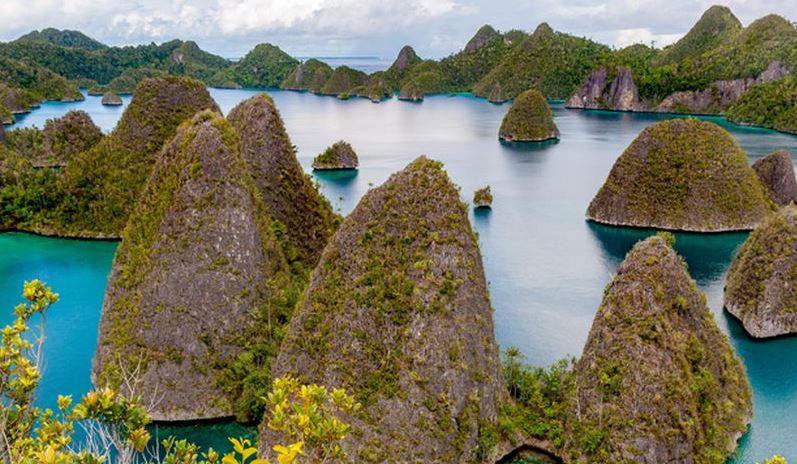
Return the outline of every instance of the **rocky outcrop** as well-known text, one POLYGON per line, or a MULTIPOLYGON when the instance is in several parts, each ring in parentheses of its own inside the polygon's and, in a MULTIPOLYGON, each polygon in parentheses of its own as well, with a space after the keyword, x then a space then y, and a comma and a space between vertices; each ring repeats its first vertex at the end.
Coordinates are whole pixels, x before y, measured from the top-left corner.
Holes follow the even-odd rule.
POLYGON ((420 102, 424 100, 425 91, 421 82, 417 79, 413 79, 401 87, 397 98, 403 101, 420 102))
POLYGON ((411 46, 405 45, 400 51, 396 59, 391 66, 391 68, 400 74, 404 73, 411 65, 420 61, 422 61, 411 46))
POLYGON ((614 78, 610 79, 609 68, 602 67, 591 73, 579 89, 570 98, 566 104, 566 108, 597 109, 603 109, 619 111, 644 111, 644 105, 640 102, 637 88, 630 69, 626 67, 621 67, 616 70, 614 78))
POLYGON ((83 192, 76 198, 77 202, 64 206, 63 215, 68 221, 69 230, 60 231, 68 235, 118 237, 127 222, 128 217, 139 197, 155 161, 155 156, 166 141, 173 137, 179 124, 204 109, 219 110, 210 96, 204 84, 193 79, 182 77, 160 77, 144 80, 139 84, 115 129, 93 148, 76 156, 64 171, 59 181, 66 190, 83 192))
POLYGON ((102 105, 111 106, 119 106, 123 105, 123 101, 116 93, 112 92, 106 92, 103 96, 101 102, 102 105))
POLYGON ((464 49, 465 53, 473 53, 488 45, 496 40, 501 39, 501 35, 490 25, 483 25, 477 32, 467 43, 464 49))
POLYGON ((333 72, 332 68, 327 64, 316 59, 310 59, 298 65, 284 81, 280 84, 280 88, 288 90, 305 90, 316 93, 321 91, 324 85, 329 79, 333 72))
POLYGON ((773 62, 758 78, 723 80, 715 82, 705 89, 696 91, 688 91, 674 92, 652 109, 657 112, 689 113, 694 114, 718 114, 723 112, 744 94, 753 86, 757 84, 770 82, 781 79, 791 73, 788 68, 777 62, 773 62))
POLYGON ((655 236, 636 244, 616 271, 596 315, 582 356, 575 365, 576 383, 575 393, 567 408, 565 426, 567 463, 608 463, 631 462, 643 464, 723 462, 736 449, 736 440, 744 433, 752 415, 751 391, 742 362, 736 357, 727 337, 719 330, 703 295, 689 275, 683 261, 663 238, 655 236))
POLYGON ((773 200, 780 205, 783 206, 793 202, 797 202, 797 179, 795 179, 794 167, 791 155, 786 150, 778 150, 756 161, 752 166, 761 181, 767 188, 773 200))
POLYGON ((560 134, 553 120, 553 114, 544 96, 538 91, 533 89, 522 93, 515 100, 503 119, 499 132, 499 138, 504 141, 535 142, 558 139, 560 134))
POLYGON ((314 160, 312 166, 314 170, 345 170, 356 169, 358 166, 358 158, 351 145, 347 142, 341 140, 328 147, 325 151, 317 156, 314 160))
POLYGON ((220 383, 219 366, 241 353, 235 342, 253 322, 256 308, 271 306, 278 293, 270 285, 284 276, 288 267, 274 234, 273 227, 241 153, 235 130, 217 113, 207 110, 181 126, 173 140, 166 144, 126 228, 116 255, 103 306, 93 373, 96 387, 111 385, 126 393, 125 374, 137 371, 138 383, 132 388, 149 407, 150 417, 161 421, 205 419, 231 416, 233 399, 220 383))
POLYGON ((60 118, 47 120, 43 132, 43 149, 41 155, 34 162, 34 166, 65 166, 78 154, 88 150, 100 142, 103 136, 101 129, 95 125, 91 118, 86 112, 79 110, 74 110, 68 112, 60 118))
POLYGON ((706 89, 674 92, 658 102, 641 99, 630 69, 623 67, 617 68, 616 77, 611 78, 611 68, 601 67, 591 73, 566 103, 566 107, 580 109, 599 109, 617 111, 676 113, 699 114, 721 114, 755 85, 779 80, 791 73, 790 69, 778 62, 773 62, 756 78, 713 81, 706 89))
POLYGON ((739 251, 729 271, 725 290, 725 308, 742 322, 743 326, 752 337, 761 338, 797 333, 797 260, 797 207, 790 204, 777 213, 773 213, 752 232, 739 251))
POLYGON ((10 114, 5 117, 3 123, 9 124, 14 122, 13 117, 14 114, 20 114, 28 112, 30 107, 37 103, 22 90, 8 86, 0 82, 0 108, 4 108, 10 114))
POLYGON ((279 113, 271 97, 264 93, 242 102, 229 113, 228 119, 240 135, 242 155, 249 164, 253 173, 256 185, 264 200, 270 216, 284 226, 284 233, 293 250, 286 253, 288 259, 302 261, 308 270, 315 267, 324 247, 338 226, 339 220, 328 201, 319 193, 311 180, 303 171, 296 157, 295 148, 291 142, 279 113))
POLYGON ((490 208, 493 201, 493 197, 491 191, 490 186, 486 186, 486 187, 479 189, 474 192, 473 202, 476 208, 490 208))
MULTIPOLYGON (((354 427, 342 444, 353 462, 466 462, 474 457, 481 424, 496 422, 499 401, 505 394, 494 334, 490 302, 479 250, 457 187, 450 181, 440 163, 421 157, 378 187, 367 193, 341 226, 325 250, 290 326, 273 369, 273 377, 293 373, 308 382, 344 389, 363 405, 360 411, 342 419, 354 427)), ((264 425, 259 443, 262 449, 270 449, 275 439, 264 425)))
POLYGON ((685 120, 670 120, 647 126, 616 161, 606 181, 590 204, 586 214, 589 219, 605 224, 703 232, 715 232, 733 230, 750 230, 774 208, 774 203, 747 161, 747 157, 730 134, 715 124, 690 118, 685 120))

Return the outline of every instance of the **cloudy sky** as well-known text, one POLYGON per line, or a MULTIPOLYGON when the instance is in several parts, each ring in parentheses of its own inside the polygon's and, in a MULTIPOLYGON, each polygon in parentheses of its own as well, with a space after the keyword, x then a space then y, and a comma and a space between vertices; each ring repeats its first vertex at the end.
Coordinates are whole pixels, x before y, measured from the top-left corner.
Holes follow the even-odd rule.
MULTIPOLYGON (((272 42, 295 56, 375 56, 391 58, 403 44, 410 43, 423 57, 442 57, 460 49, 480 25, 488 23, 501 30, 515 29, 532 30, 540 22, 547 21, 556 29, 617 46, 640 42, 662 45, 673 42, 687 31, 705 9, 717 1, 705 0, 0 0, 0 41, 11 40, 31 30, 47 27, 77 29, 105 43, 114 45, 161 42, 174 38, 195 40, 203 48, 226 57, 240 57, 259 42, 272 42)), ((797 21, 797 0, 728 0, 722 3, 730 7, 745 25, 764 14, 776 13, 797 21)))

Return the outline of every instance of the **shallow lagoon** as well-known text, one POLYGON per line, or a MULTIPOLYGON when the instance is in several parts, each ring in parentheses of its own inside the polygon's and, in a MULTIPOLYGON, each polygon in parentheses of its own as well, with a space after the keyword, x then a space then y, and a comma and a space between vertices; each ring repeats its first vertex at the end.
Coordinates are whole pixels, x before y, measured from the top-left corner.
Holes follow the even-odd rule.
MULTIPOLYGON (((428 97, 424 103, 400 102, 394 99, 376 105, 360 98, 345 101, 303 93, 274 91, 274 96, 303 166, 308 170, 313 157, 339 138, 350 141, 359 154, 361 165, 359 172, 315 175, 324 193, 343 214, 349 213, 371 185, 378 185, 421 153, 443 161, 452 179, 462 187, 462 197, 469 202, 475 189, 490 183, 495 199, 493 211, 471 216, 478 232, 495 310, 496 334, 501 346, 519 346, 533 364, 548 364, 568 354, 579 355, 594 314, 614 270, 635 241, 653 232, 634 229, 609 227, 585 222, 583 213, 618 155, 647 124, 674 116, 565 110, 560 103, 553 106, 562 141, 534 146, 499 144, 496 134, 507 105, 494 105, 466 95, 428 97)), ((24 279, 43 278, 63 296, 48 320, 47 369, 40 395, 42 404, 51 405, 57 393, 81 394, 90 386, 89 375, 103 290, 116 244, 50 239, 21 234, 2 234, 0 242, 0 323, 7 323, 24 279)), ((750 339, 738 323, 721 310, 725 272, 746 233, 725 234, 677 234, 677 246, 714 311, 718 322, 746 364, 754 392, 755 420, 733 462, 751 464, 777 452, 797 460, 797 437, 793 424, 797 409, 797 336, 761 342, 750 339)), ((47 103, 40 109, 19 119, 17 126, 43 125, 45 120, 74 108, 86 109, 104 130, 111 130, 123 109, 101 107, 99 97, 88 97, 84 103, 47 103)), ((718 118, 707 118, 728 127, 752 160, 781 147, 797 153, 797 138, 763 130, 733 126, 718 118)), ((210 91, 225 113, 256 90, 215 90, 210 91)), ((192 428, 195 437, 205 429, 192 428)))

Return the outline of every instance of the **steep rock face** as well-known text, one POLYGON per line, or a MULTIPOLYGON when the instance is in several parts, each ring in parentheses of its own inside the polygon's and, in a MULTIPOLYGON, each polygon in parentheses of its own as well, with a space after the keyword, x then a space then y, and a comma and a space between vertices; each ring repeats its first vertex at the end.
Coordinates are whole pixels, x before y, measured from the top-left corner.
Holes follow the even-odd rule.
POLYGON ((790 69, 778 62, 772 62, 764 72, 756 79, 745 79, 723 80, 712 83, 708 88, 696 91, 686 91, 676 92, 668 96, 653 109, 657 112, 667 112, 701 114, 717 114, 723 112, 755 85, 781 79, 785 76, 790 74, 790 69))
POLYGON ((257 187, 262 195, 271 217, 284 225, 284 233, 293 250, 286 253, 289 260, 301 260, 309 270, 316 265, 323 249, 339 224, 339 219, 328 202, 316 189, 309 177, 305 175, 296 157, 295 148, 289 138, 274 102, 268 94, 260 94, 241 103, 230 112, 228 119, 240 134, 242 155, 251 167, 257 187))
POLYGON ((609 71, 608 67, 601 67, 590 74, 578 90, 571 96, 566 105, 569 108, 598 109, 605 109, 619 111, 642 111, 644 106, 640 101, 638 92, 630 69, 626 67, 620 67, 617 71, 615 77, 610 81, 609 71))
POLYGON ((468 42, 463 50, 468 53, 473 53, 481 49, 496 40, 501 39, 501 35, 490 25, 483 25, 477 32, 468 42))
POLYGON ((559 139, 559 132, 553 120, 553 114, 544 96, 539 91, 531 89, 523 93, 516 98, 503 120, 499 132, 499 138, 508 141, 534 142, 555 139, 559 139))
POLYGON ((95 384, 99 387, 109 384, 125 390, 124 373, 138 370, 139 382, 134 389, 151 408, 150 412, 154 420, 195 420, 233 415, 232 400, 220 385, 217 365, 240 354, 235 341, 253 323, 253 311, 270 304, 275 295, 267 282, 278 281, 288 265, 272 232, 269 216, 257 193, 246 163, 241 155, 236 131, 218 113, 204 111, 182 126, 160 155, 128 225, 116 255, 103 306, 94 370, 95 384))
POLYGON ((400 51, 396 59, 392 65, 391 64, 391 69, 395 70, 398 74, 404 73, 411 65, 420 61, 422 61, 411 46, 405 45, 400 51))
MULTIPOLYGON (((0 107, 4 107, 11 115, 16 114, 24 113, 28 111, 30 106, 36 104, 37 102, 25 94, 25 92, 19 89, 8 86, 0 82, 0 107)), ((6 123, 13 123, 13 116, 10 120, 3 121, 6 123)))
POLYGON ((606 181, 590 204, 587 213, 589 219, 606 224, 707 232, 751 229, 774 208, 774 204, 753 170, 747 163, 747 158, 732 136, 715 124, 694 119, 661 121, 647 127, 632 143, 616 161, 606 181))
POLYGON ((332 68, 327 64, 316 59, 310 59, 297 66, 285 80, 280 84, 280 88, 290 90, 307 90, 315 93, 320 92, 324 85, 333 73, 332 68))
POLYGON ((358 166, 358 158, 351 145, 347 142, 341 140, 329 147, 315 158, 312 165, 314 170, 329 170, 356 169, 358 166))
POLYGON ((716 463, 723 462, 732 453, 752 414, 751 391, 743 365, 735 355, 726 335, 720 333, 705 299, 689 275, 683 262, 662 237, 652 237, 636 244, 619 267, 596 315, 582 356, 575 366, 576 380, 575 396, 569 403, 565 424, 567 461, 577 463, 716 463))
MULTIPOLYGON (((498 400, 504 395, 493 329, 492 312, 478 247, 468 220, 467 209, 440 164, 422 156, 377 188, 367 193, 341 226, 324 253, 290 327, 273 370, 276 377, 291 372, 310 382, 344 388, 364 406, 354 417, 345 417, 355 428, 343 443, 353 462, 466 462, 473 459, 480 423, 496 421, 498 400)), ((272 437, 264 426, 259 446, 270 449, 272 437)))
POLYGON ((155 160, 155 156, 165 142, 173 136, 179 124, 203 109, 219 109, 201 82, 186 77, 160 77, 142 81, 136 89, 131 102, 125 110, 115 129, 97 145, 75 157, 65 170, 59 182, 60 187, 73 194, 80 201, 61 206, 63 216, 69 218, 67 233, 94 236, 118 236, 126 224, 129 215, 138 199, 155 160))
POLYGON ((797 202, 797 181, 795 178, 794 167, 791 156, 786 150, 778 150, 756 161, 752 166, 761 181, 767 188, 771 196, 775 202, 782 206, 787 205, 793 202, 797 202))
POLYGON ((66 166, 74 156, 91 148, 101 141, 103 134, 99 127, 95 125, 91 118, 86 112, 73 109, 60 118, 47 120, 43 132, 43 154, 33 163, 38 166, 66 166))
POLYGON ((104 93, 101 102, 102 105, 111 106, 121 106, 123 103, 122 99, 115 93, 111 91, 104 93))
POLYGON ((752 232, 741 248, 729 271, 725 291, 725 308, 741 321, 749 334, 758 338, 778 336, 797 332, 797 207, 790 204, 777 213, 773 213, 752 232))

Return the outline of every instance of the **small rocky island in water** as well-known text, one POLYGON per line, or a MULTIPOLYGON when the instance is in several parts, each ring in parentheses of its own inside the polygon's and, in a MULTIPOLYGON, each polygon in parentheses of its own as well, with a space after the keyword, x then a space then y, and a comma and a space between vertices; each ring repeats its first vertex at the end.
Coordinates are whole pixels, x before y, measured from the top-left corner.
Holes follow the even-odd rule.
POLYGON ((120 106, 124 104, 120 96, 114 92, 110 91, 104 94, 101 101, 101 104, 107 106, 120 106))
POLYGON ((346 141, 340 140, 329 147, 322 153, 317 156, 313 161, 312 166, 314 170, 353 170, 358 168, 359 163, 358 158, 352 146, 346 141))
POLYGON ((797 180, 795 177, 794 166, 790 153, 784 150, 778 150, 756 161, 752 166, 761 181, 767 188, 773 200, 781 206, 787 205, 793 202, 797 202, 797 180))
POLYGON ((607 179, 588 207, 587 218, 604 224, 702 232, 713 232, 751 229, 776 207, 767 190, 748 163, 746 155, 729 133, 715 124, 690 118, 685 120, 670 120, 653 124, 644 129, 616 161, 607 179))
POLYGON ((479 189, 474 192, 473 202, 476 208, 490 208, 493 201, 493 197, 490 186, 486 186, 486 187, 479 189))
POLYGON ((754 337, 761 338, 797 333, 797 206, 792 204, 771 215, 754 230, 742 246, 729 271, 725 291, 725 308, 741 321, 748 333, 754 337))
POLYGON ((524 92, 515 99, 503 120, 499 132, 499 139, 510 142, 538 142, 558 139, 560 135, 558 129, 553 120, 553 114, 544 96, 538 91, 533 89, 524 92))

